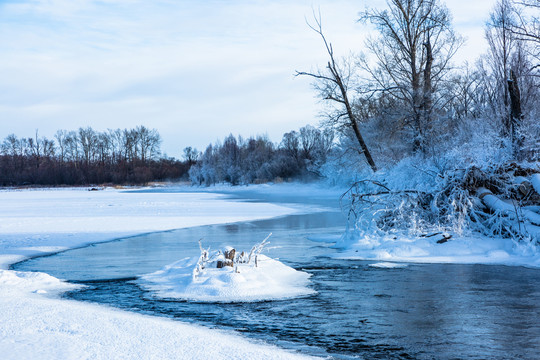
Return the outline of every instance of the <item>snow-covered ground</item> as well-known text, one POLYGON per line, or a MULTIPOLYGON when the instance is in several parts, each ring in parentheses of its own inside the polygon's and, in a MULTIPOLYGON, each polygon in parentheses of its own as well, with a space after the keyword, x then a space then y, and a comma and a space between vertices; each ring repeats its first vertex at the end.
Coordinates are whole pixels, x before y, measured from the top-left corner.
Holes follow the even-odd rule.
MULTIPOLYGON (((283 184, 233 188, 223 187, 219 191, 243 196, 253 194, 260 200, 271 199, 294 203, 293 207, 276 205, 260 202, 245 202, 228 200, 225 196, 209 192, 216 188, 197 194, 192 187, 183 193, 126 191, 111 189, 92 191, 79 189, 0 190, 0 332, 0 353, 2 359, 56 359, 60 358, 79 359, 141 358, 172 359, 210 359, 232 357, 243 359, 299 358, 303 357, 268 345, 249 341, 237 335, 185 324, 175 321, 122 311, 103 306, 58 299, 57 294, 74 286, 45 274, 8 271, 8 266, 27 257, 59 251, 130 235, 202 225, 261 219, 308 211, 311 206, 302 206, 301 202, 316 204, 338 198, 342 191, 314 185, 283 184)), ((355 234, 344 238, 331 237, 321 234, 311 240, 333 242, 342 249, 335 256, 350 259, 378 260, 374 267, 389 268, 401 266, 395 262, 423 262, 501 264, 540 267, 540 255, 536 247, 503 239, 494 239, 477 236, 454 236, 446 242, 437 244, 438 237, 417 237, 371 236, 355 234)), ((180 265, 167 275, 178 275, 180 265)), ((160 280, 172 280, 162 276, 160 280)))
POLYGON ((327 239, 329 241, 336 241, 338 247, 342 250, 334 256, 343 259, 373 260, 389 262, 436 263, 485 264, 536 267, 540 267, 540 252, 538 247, 527 242, 516 243, 510 239, 496 238, 491 238, 479 235, 459 236, 455 235, 444 243, 437 243, 443 236, 423 237, 400 236, 388 235, 352 235, 346 240, 327 239))
POLYGON ((290 208, 270 204, 232 201, 225 199, 223 195, 192 193, 147 193, 109 189, 101 191, 88 191, 84 189, 47 189, 43 190, 0 191, 0 269, 0 320, 0 352, 2 359, 213 359, 232 357, 246 359, 291 359, 304 357, 269 345, 251 342, 237 335, 186 324, 175 321, 122 311, 103 306, 58 299, 55 295, 74 286, 45 274, 19 272, 6 270, 10 264, 28 257, 76 247, 129 235, 193 226, 259 219, 285 215, 297 211, 290 208))

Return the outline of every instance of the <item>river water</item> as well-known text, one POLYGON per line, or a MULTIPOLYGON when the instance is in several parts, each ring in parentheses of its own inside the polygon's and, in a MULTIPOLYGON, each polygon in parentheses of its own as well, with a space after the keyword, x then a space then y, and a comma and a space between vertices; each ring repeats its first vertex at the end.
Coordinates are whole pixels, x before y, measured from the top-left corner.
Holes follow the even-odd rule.
POLYGON ((374 262, 331 259, 331 255, 337 252, 330 244, 311 240, 339 235, 344 231, 345 221, 337 202, 328 199, 270 198, 260 194, 244 192, 242 196, 265 201, 311 204, 319 212, 289 216, 268 220, 200 227, 142 235, 32 259, 13 265, 15 270, 42 271, 63 279, 88 285, 86 289, 65 294, 65 298, 102 303, 128 310, 159 316, 164 316, 209 327, 239 332, 251 338, 309 354, 339 359, 536 359, 540 357, 540 270, 519 267, 445 264, 412 264, 397 268, 381 268, 372 266, 374 262), (238 249, 248 249, 272 232, 268 254, 295 268, 309 272, 317 295, 291 300, 232 304, 202 303, 157 299, 132 282, 139 275, 155 271, 181 258, 199 255, 198 240, 215 250, 229 244, 238 249))

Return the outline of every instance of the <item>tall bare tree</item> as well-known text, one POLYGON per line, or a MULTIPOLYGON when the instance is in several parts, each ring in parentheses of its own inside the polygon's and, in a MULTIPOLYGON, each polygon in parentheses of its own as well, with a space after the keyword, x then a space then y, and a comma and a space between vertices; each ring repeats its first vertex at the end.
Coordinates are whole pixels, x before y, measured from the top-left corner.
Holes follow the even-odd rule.
POLYGON ((399 122, 412 130, 412 142, 414 151, 425 151, 431 134, 433 115, 442 100, 437 97, 440 83, 450 69, 450 60, 464 41, 454 33, 451 24, 451 17, 447 8, 437 0, 387 0, 387 9, 368 9, 360 14, 360 21, 374 25, 380 36, 368 39, 365 45, 371 56, 362 56, 360 64, 367 73, 369 87, 367 91, 373 94, 378 93, 395 98, 402 104, 399 109, 404 118, 399 122))
POLYGON ((316 81, 314 85, 323 99, 338 103, 339 113, 331 119, 334 125, 344 125, 352 130, 359 145, 361 151, 372 170, 376 173, 377 167, 372 157, 368 147, 360 131, 358 117, 353 110, 352 103, 349 97, 350 88, 354 84, 350 84, 352 77, 351 65, 349 61, 343 65, 339 65, 335 58, 333 48, 331 43, 327 41, 322 29, 322 23, 320 14, 314 17, 315 25, 308 23, 308 26, 320 36, 324 44, 329 60, 325 69, 315 73, 298 71, 296 73, 297 76, 308 76, 314 78, 316 81))
POLYGON ((513 13, 512 4, 510 0, 499 0, 492 11, 488 22, 486 26, 485 36, 489 46, 489 52, 486 60, 491 70, 492 76, 491 81, 495 84, 494 101, 492 105, 494 113, 501 118, 504 131, 504 135, 509 136, 512 132, 512 120, 510 115, 509 106, 510 99, 509 94, 509 87, 507 84, 510 74, 512 55, 516 48, 517 42, 510 30, 513 13))
POLYGON ((539 60, 540 37, 536 38, 536 34, 540 34, 539 23, 534 13, 540 10, 539 2, 504 0, 498 0, 490 15, 490 19, 486 27, 486 36, 489 46, 488 56, 485 57, 488 68, 489 81, 495 84, 492 100, 493 115, 502 123, 502 135, 511 141, 513 156, 519 160, 524 157, 523 147, 527 132, 522 128, 532 121, 526 118, 536 106, 538 99, 538 88, 537 73, 539 66, 530 60, 539 60), (527 18, 531 23, 525 23, 527 18))

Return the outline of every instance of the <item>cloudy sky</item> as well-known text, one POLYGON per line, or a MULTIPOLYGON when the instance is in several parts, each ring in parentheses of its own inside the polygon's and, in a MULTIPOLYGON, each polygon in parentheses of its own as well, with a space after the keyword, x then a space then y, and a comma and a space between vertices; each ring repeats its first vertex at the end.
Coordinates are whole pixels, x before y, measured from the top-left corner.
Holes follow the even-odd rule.
MULTIPOLYGON (((326 33, 338 55, 361 51, 367 28, 356 22, 358 12, 367 7, 384 7, 385 0, 273 0, 34 0, 0 0, 0 140, 13 133, 20 137, 31 137, 39 128, 39 134, 52 138, 57 129, 73 130, 88 126, 101 131, 110 128, 129 128, 141 125, 158 129, 163 139, 162 150, 170 156, 180 157, 182 149, 188 145, 203 149, 206 145, 231 133, 246 136, 266 133, 276 143, 283 133, 310 123, 316 126, 321 105, 310 87, 310 80, 292 76, 295 70, 312 70, 326 61, 320 39, 304 24, 314 8, 320 8, 326 33)), ((452 13, 457 31, 469 39, 455 60, 472 62, 484 51, 483 27, 495 0, 450 0, 446 2, 452 13)))

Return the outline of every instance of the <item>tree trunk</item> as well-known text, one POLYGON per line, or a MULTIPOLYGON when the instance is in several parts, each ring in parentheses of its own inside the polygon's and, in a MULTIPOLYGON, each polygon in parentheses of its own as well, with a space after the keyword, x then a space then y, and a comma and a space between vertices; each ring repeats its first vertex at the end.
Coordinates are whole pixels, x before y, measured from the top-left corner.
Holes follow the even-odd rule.
POLYGON ((357 121, 350 104, 348 98, 347 93, 340 76, 336 76, 337 73, 332 67, 331 70, 334 75, 336 79, 341 92, 343 98, 343 102, 346 108, 347 114, 352 128, 358 141, 364 155, 368 163, 373 171, 376 172, 377 168, 375 163, 365 142, 358 127, 357 121))
POLYGON ((525 209, 514 204, 508 203, 502 200, 490 191, 484 188, 479 188, 477 194, 484 204, 486 206, 491 210, 496 211, 502 214, 507 216, 513 220, 527 220, 532 224, 536 226, 540 226, 540 215, 532 211, 525 209))
POLYGON ((510 99, 510 103, 511 133, 511 137, 513 149, 514 156, 520 161, 522 156, 521 152, 523 143, 523 139, 521 134, 519 134, 519 127, 523 118, 521 106, 521 98, 516 76, 514 71, 511 69, 509 79, 507 80, 508 86, 508 90, 510 99))
MULTIPOLYGON (((423 88, 422 115, 423 116, 421 125, 425 136, 426 133, 430 133, 431 128, 432 124, 431 120, 432 98, 432 69, 433 59, 432 48, 429 36, 424 44, 426 51, 426 62, 424 70, 423 88)), ((421 147, 425 150, 425 144, 421 147)))

